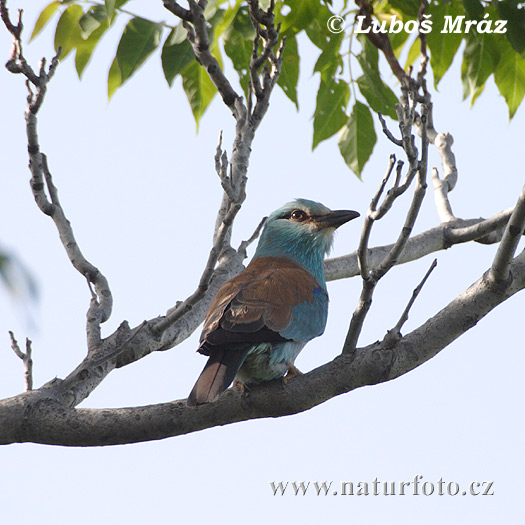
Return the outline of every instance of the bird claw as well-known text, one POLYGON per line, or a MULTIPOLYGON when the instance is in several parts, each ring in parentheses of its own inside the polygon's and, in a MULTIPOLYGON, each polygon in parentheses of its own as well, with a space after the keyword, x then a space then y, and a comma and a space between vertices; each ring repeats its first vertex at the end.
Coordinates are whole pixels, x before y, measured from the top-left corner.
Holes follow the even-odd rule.
POLYGON ((303 375, 303 374, 298 368, 291 364, 287 373, 283 378, 282 380, 285 385, 290 379, 291 379, 297 376, 303 375))
POLYGON ((246 384, 236 380, 234 380, 232 385, 233 389, 237 390, 241 395, 245 395, 248 394, 251 389, 246 384))

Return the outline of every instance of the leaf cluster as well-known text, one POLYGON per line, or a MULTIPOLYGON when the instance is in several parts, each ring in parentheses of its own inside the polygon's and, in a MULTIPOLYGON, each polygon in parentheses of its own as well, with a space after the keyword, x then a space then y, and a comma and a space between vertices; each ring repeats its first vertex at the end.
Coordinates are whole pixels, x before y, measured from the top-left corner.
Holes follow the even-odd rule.
MULTIPOLYGON (((364 33, 356 35, 356 19, 359 9, 345 1, 339 12, 330 0, 280 0, 275 3, 276 21, 281 24, 280 35, 286 38, 286 48, 278 85, 293 104, 299 108, 298 86, 300 59, 298 36, 303 34, 319 52, 313 71, 320 78, 313 120, 312 150, 337 133, 340 152, 350 169, 360 176, 377 140, 371 110, 397 120, 396 110, 398 82, 394 77, 384 78, 378 51, 364 33), (338 32, 329 22, 334 15, 340 17, 342 31, 338 32)), ((127 21, 108 73, 108 94, 110 98, 159 48, 164 75, 170 87, 179 75, 197 125, 217 92, 206 72, 195 60, 183 21, 173 26, 139 17, 126 10, 128 0, 111 0, 84 2, 77 0, 54 0, 42 10, 32 34, 33 39, 53 17, 57 17, 55 32, 55 48, 61 47, 63 57, 75 52, 75 67, 81 78, 101 37, 114 27, 117 17, 125 17, 127 21)), ((464 98, 470 97, 473 104, 483 91, 488 79, 492 76, 509 109, 511 119, 525 96, 525 7, 516 0, 485 2, 478 0, 441 0, 429 2, 424 12, 432 21, 432 30, 424 35, 436 88, 464 43, 461 70, 464 98), (500 35, 493 32, 497 19, 506 21, 506 32, 500 35), (466 21, 476 21, 467 30, 466 21)), ((225 55, 231 60, 242 89, 247 97, 250 87, 249 63, 253 48, 254 31, 246 4, 239 0, 209 0, 205 10, 211 51, 221 66, 225 55)), ((358 4, 372 6, 374 20, 386 32, 395 55, 407 72, 420 56, 421 39, 417 32, 393 31, 393 20, 418 23, 420 0, 397 0, 366 2, 362 0, 358 4)), ((259 0, 263 10, 265 1, 259 0)))

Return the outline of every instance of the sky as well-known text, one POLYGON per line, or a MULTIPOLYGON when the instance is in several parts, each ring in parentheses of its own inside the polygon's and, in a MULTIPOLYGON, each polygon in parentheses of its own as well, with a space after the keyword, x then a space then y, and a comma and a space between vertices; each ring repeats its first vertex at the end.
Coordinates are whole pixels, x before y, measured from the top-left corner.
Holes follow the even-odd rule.
MULTIPOLYGON (((522 417, 524 346, 521 330, 525 300, 523 292, 498 307, 472 329, 424 365, 394 381, 353 391, 296 416, 245 422, 151 443, 84 449, 21 443, 0 448, 0 523, 176 523, 284 522, 379 523, 516 523, 523 523, 524 426, 522 417), (431 495, 418 494, 383 495, 383 483, 413 482, 416 477, 431 495), (483 481, 490 495, 469 496, 469 485, 483 481), (293 482, 309 484, 305 495, 294 495, 293 482), (340 495, 345 482, 354 483, 355 495, 340 495), (315 482, 329 486, 328 495, 316 495, 315 482), (287 486, 284 495, 273 493, 272 483, 287 486), (370 495, 356 495, 363 483, 369 482, 370 495), (381 495, 372 495, 376 478, 381 495)), ((83 252, 108 278, 116 305, 103 330, 108 335, 126 318, 132 326, 162 313, 194 290, 209 251, 215 214, 222 195, 212 160, 220 130, 229 149, 234 136, 233 118, 217 98, 203 118, 198 133, 179 81, 169 90, 156 55, 107 103, 105 79, 118 40, 105 38, 80 82, 70 57, 59 66, 39 117, 39 136, 63 204, 83 252)), ((68 374, 85 356, 85 315, 91 296, 83 278, 70 266, 52 222, 37 209, 30 191, 23 115, 26 94, 23 79, 1 70, 0 139, 2 202, 0 209, 0 242, 3 250, 16 254, 38 282, 39 299, 28 306, 0 289, 0 397, 11 397, 23 389, 23 366, 10 348, 8 329, 22 342, 27 335, 33 341, 35 386, 68 374)), ((234 243, 248 239, 262 217, 296 196, 318 200, 333 209, 355 209, 364 214, 385 170, 393 145, 381 134, 361 183, 342 162, 335 137, 312 150, 312 122, 318 78, 311 73, 317 52, 303 40, 298 113, 279 88, 273 95, 269 111, 257 133, 249 166, 248 197, 235 225, 234 243)), ((450 196, 454 213, 461 218, 488 217, 515 204, 523 183, 521 155, 525 117, 523 106, 512 121, 491 79, 472 109, 461 95, 458 58, 434 95, 435 128, 452 133, 459 172, 459 183, 450 196)), ((204 364, 204 357, 196 353, 199 330, 181 345, 113 372, 81 407, 116 407, 152 404, 186 397, 204 364)), ((478 279, 490 265, 497 247, 468 244, 437 253, 438 264, 412 310, 404 332, 413 330, 478 279)), ((394 325, 434 256, 395 268, 378 287, 360 339, 361 347, 379 339, 394 325)), ((306 372, 339 354, 361 288, 358 278, 329 283, 330 311, 326 334, 308 344, 295 364, 306 372)), ((26 56, 34 66, 41 56, 53 56, 51 30, 26 43, 42 3, 10 0, 11 11, 25 7, 26 56)), ((397 236, 407 202, 406 197, 372 232, 372 246, 392 242, 397 236)), ((362 223, 358 220, 343 226, 337 235, 332 256, 355 251, 362 223)), ((439 224, 430 187, 414 232, 420 232, 439 224)), ((169 14, 135 0, 128 8, 168 21, 169 14)), ((10 35, 0 29, 0 59, 6 61, 10 47, 10 35)), ((440 167, 439 156, 431 150, 430 165, 440 167)))

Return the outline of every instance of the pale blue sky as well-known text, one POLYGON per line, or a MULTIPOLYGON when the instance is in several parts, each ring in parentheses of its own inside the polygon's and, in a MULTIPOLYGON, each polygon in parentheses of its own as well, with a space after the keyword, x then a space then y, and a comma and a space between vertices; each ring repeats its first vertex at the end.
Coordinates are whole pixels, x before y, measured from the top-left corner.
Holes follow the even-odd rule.
MULTIPOLYGON (((379 523, 522 523, 523 517, 524 428, 522 415, 524 351, 522 328, 525 297, 523 293, 500 306, 472 330, 420 368, 392 382, 352 392, 294 417, 247 422, 157 442, 105 448, 75 449, 28 444, 0 447, 0 523, 183 523, 190 519, 197 523, 340 522, 379 523), (471 481, 493 481, 494 496, 313 496, 273 496, 270 481, 332 481, 335 488, 345 481, 410 481, 418 474, 426 481, 454 481, 466 488, 471 481)), ((85 255, 107 275, 115 298, 115 310, 103 333, 110 334, 124 318, 133 325, 160 314, 193 290, 205 261, 221 190, 212 163, 220 129, 229 148, 233 135, 233 119, 217 99, 205 115, 198 135, 179 80, 170 91, 163 77, 157 55, 107 104, 105 80, 117 40, 104 38, 82 82, 77 79, 71 58, 58 67, 40 116, 40 138, 63 203, 85 255)), ((23 116, 25 96, 23 81, 1 69, 0 74, 0 120, 3 204, 0 210, 0 243, 20 257, 38 280, 41 300, 34 310, 35 327, 28 323, 22 310, 0 292, 0 397, 15 395, 23 386, 22 365, 9 348, 8 330, 33 339, 36 386, 72 370, 85 354, 84 324, 89 295, 84 279, 71 269, 51 221, 37 209, 30 192, 23 116)), ((360 183, 339 156, 335 137, 311 152, 311 123, 318 78, 311 75, 316 51, 301 40, 303 54, 299 113, 278 88, 253 146, 247 200, 234 230, 236 243, 250 236, 262 216, 294 197, 313 198, 332 208, 350 208, 365 212, 394 147, 381 135, 360 183)), ((507 110, 491 80, 472 111, 461 99, 458 59, 434 98, 436 128, 453 134, 460 179, 450 199, 457 217, 489 216, 514 204, 523 183, 522 164, 524 108, 509 125, 507 110)), ((205 361, 196 353, 197 333, 181 345, 112 373, 82 406, 107 407, 142 405, 186 397, 205 361)), ((438 253, 438 265, 412 311, 405 330, 411 331, 472 283, 489 267, 495 246, 468 245, 438 253)), ((363 345, 379 339, 395 323, 432 257, 393 270, 379 287, 360 341, 363 345)), ((331 306, 326 334, 308 345, 296 363, 306 372, 338 354, 361 287, 357 279, 329 283, 331 306)), ((355 250, 361 223, 357 220, 343 227, 335 240, 335 256, 355 250)), ((390 243, 397 235, 402 209, 373 231, 372 245, 390 243)), ((31 62, 53 54, 50 30, 24 48, 31 62)), ((438 221, 430 189, 415 232, 433 227, 438 221)), ((9 1, 10 9, 25 5, 26 38, 34 23, 40 2, 9 1)), ((0 62, 7 60, 11 38, 0 30, 0 62)), ((144 2, 135 1, 129 7, 145 13, 144 2)), ((170 18, 159 6, 154 17, 170 18)), ((430 165, 441 166, 433 150, 430 165)))

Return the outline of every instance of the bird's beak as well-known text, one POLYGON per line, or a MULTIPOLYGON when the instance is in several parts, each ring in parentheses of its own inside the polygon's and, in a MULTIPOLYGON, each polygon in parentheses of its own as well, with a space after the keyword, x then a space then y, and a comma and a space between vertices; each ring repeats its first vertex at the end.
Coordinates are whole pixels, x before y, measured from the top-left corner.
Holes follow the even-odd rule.
POLYGON ((315 222, 319 229, 332 228, 337 228, 347 222, 360 216, 358 212, 350 210, 336 210, 324 215, 315 217, 315 222))

